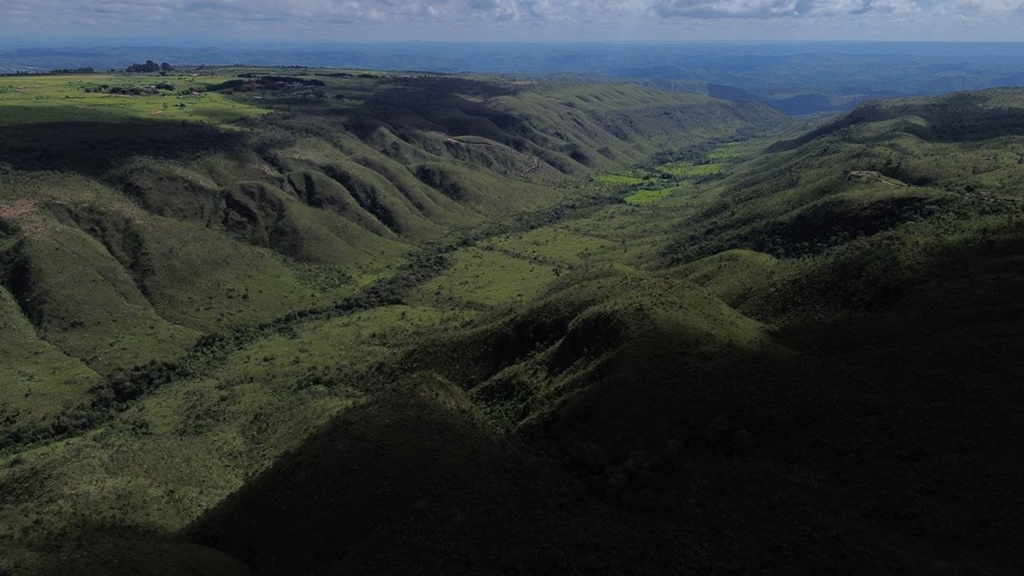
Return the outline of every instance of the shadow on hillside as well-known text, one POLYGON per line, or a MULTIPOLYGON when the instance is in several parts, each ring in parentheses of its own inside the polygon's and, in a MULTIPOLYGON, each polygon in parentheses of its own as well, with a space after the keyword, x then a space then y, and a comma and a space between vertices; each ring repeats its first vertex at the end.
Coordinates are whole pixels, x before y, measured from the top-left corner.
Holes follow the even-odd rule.
POLYGON ((116 524, 101 518, 85 518, 61 530, 61 534, 52 534, 49 542, 43 546, 39 561, 28 567, 26 572, 37 576, 63 576, 69 574, 80 576, 108 576, 114 574, 130 574, 134 576, 244 576, 250 574, 246 566, 218 551, 190 543, 177 541, 157 531, 138 526, 116 524))
POLYGON ((322 99, 299 101, 277 101, 279 115, 260 119, 261 123, 274 123, 286 131, 330 139, 336 130, 345 129, 364 141, 383 127, 407 140, 417 132, 434 132, 454 136, 479 136, 518 148, 525 145, 532 130, 524 119, 490 106, 486 99, 516 94, 513 89, 490 83, 459 78, 429 77, 392 78, 382 81, 371 94, 359 94, 353 98, 362 102, 351 108, 339 108, 322 99))
POLYGON ((117 122, 62 122, 7 126, 0 127, 0 161, 20 170, 49 170, 75 172, 91 176, 99 175, 132 157, 147 156, 170 159, 196 156, 204 153, 243 147, 245 136, 242 132, 230 132, 202 123, 136 120, 117 122))
POLYGON ((489 83, 456 78, 423 77, 399 79, 388 82, 386 87, 369 97, 359 109, 351 113, 345 124, 362 138, 380 125, 389 125, 399 130, 410 128, 425 131, 437 131, 451 135, 474 135, 510 144, 512 136, 524 134, 526 122, 522 119, 474 100, 515 94, 514 91, 489 83))
MULTIPOLYGON (((962 481, 970 470, 966 462, 891 463, 883 452, 875 460, 847 446, 889 433, 884 418, 873 423, 843 379, 819 381, 809 377, 827 372, 794 370, 793 363, 762 355, 731 355, 690 374, 669 374, 640 386, 627 375, 594 388, 546 427, 551 441, 571 444, 561 463, 530 456, 522 447, 487 432, 466 405, 440 403, 410 393, 388 395, 348 411, 196 522, 181 536, 246 562, 257 575, 397 574, 720 573, 874 573, 884 566, 901 573, 931 573, 947 559, 934 538, 890 543, 890 532, 913 535, 920 510, 954 511, 949 522, 972 521, 972 515, 957 513, 963 497, 944 506, 912 491, 921 484, 915 466, 952 465, 952 479, 962 481), (632 442, 636 450, 624 457, 602 448, 636 434, 647 437, 632 442), (899 501, 917 511, 905 514, 899 501)), ((945 490, 945 482, 927 484, 928 489, 945 490)), ((987 480, 992 469, 977 466, 987 480)))
POLYGON ((873 555, 855 551, 865 534, 839 538, 810 536, 788 525, 814 523, 821 504, 797 505, 804 498, 781 472, 745 459, 694 462, 684 455, 669 472, 626 464, 607 468, 608 480, 617 487, 615 495, 595 500, 586 486, 555 462, 532 457, 521 448, 488 432, 463 406, 447 406, 409 394, 387 396, 350 410, 196 522, 182 536, 245 561, 257 575, 400 574, 554 574, 573 573, 668 574, 704 569, 709 573, 724 573, 737 564, 760 567, 762 573, 790 573, 795 564, 812 573, 828 570, 839 557, 856 567, 871 564, 873 555), (763 503, 766 493, 774 494, 774 503, 763 503), (654 473, 665 474, 649 483, 645 478, 654 473))
MULTIPOLYGON (((812 322, 776 333, 788 347, 694 349, 687 334, 630 341, 621 353, 604 357, 591 382, 530 418, 518 431, 550 460, 488 432, 463 392, 448 384, 433 389, 438 399, 409 390, 384 396, 347 412, 196 523, 184 536, 248 562, 256 574, 611 573, 747 572, 859 574, 888 569, 896 573, 967 572, 999 557, 1001 569, 1024 566, 1018 547, 1021 461, 1011 455, 1022 439, 1019 356, 1024 323, 997 314, 1024 286, 1017 271, 1006 271, 1004 257, 1020 252, 1019 238, 989 247, 994 257, 981 259, 971 247, 938 256, 923 273, 941 284, 908 292, 921 301, 909 310, 890 306, 836 322, 812 322)), ((556 325, 513 326, 511 337, 495 342, 512 356, 487 363, 490 372, 520 361, 527 343, 559 340, 556 325)), ((619 332, 614 325, 598 325, 594 330, 619 332)))
MULTIPOLYGON (((831 319, 791 323, 776 334, 776 338, 829 368, 819 385, 836 388, 832 401, 821 404, 827 425, 804 431, 816 442, 816 450, 807 450, 806 458, 816 458, 852 489, 850 502, 858 501, 863 515, 894 531, 913 536, 944 550, 948 557, 1001 559, 993 573, 1019 573, 1024 566, 1019 540, 1024 526, 1017 512, 1024 504, 1024 489, 1018 479, 1024 474, 1024 461, 1016 454, 1024 440, 1024 391, 1019 384, 1024 380, 1024 309, 1018 297, 1024 289, 1024 275, 1016 264, 1024 254, 1024 239, 1010 234, 936 249, 927 262, 911 269, 896 259, 875 268, 856 261, 840 264, 804 280, 797 290, 777 296, 812 306, 818 301, 840 302, 851 312, 831 319)), ((885 259, 878 250, 864 258, 885 259)))
POLYGON ((544 470, 539 461, 522 453, 515 445, 494 436, 463 407, 443 406, 444 398, 425 399, 420 392, 408 391, 368 402, 346 412, 195 523, 184 535, 194 541, 217 548, 250 564, 256 574, 315 574, 358 573, 443 574, 456 565, 465 573, 516 573, 508 563, 518 562, 506 547, 521 547, 527 558, 536 561, 542 541, 530 529, 539 519, 556 515, 549 501, 562 499, 566 486, 544 470))
POLYGON ((915 116, 924 120, 925 124, 908 124, 900 129, 907 133, 929 142, 953 143, 981 141, 1024 133, 1024 109, 999 107, 989 108, 983 106, 992 98, 984 93, 965 93, 952 95, 924 103, 873 103, 864 104, 838 120, 794 139, 776 142, 766 149, 767 153, 790 151, 810 142, 855 125, 888 121, 907 116, 915 116))

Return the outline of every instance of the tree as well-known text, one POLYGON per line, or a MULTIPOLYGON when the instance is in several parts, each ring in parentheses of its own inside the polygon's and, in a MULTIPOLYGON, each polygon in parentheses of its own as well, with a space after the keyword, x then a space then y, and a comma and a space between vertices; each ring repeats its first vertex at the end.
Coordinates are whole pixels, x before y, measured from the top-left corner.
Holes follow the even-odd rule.
POLYGON ((145 64, 134 64, 130 66, 125 71, 131 73, 138 72, 156 72, 161 70, 161 65, 158 64, 151 60, 147 60, 145 64))

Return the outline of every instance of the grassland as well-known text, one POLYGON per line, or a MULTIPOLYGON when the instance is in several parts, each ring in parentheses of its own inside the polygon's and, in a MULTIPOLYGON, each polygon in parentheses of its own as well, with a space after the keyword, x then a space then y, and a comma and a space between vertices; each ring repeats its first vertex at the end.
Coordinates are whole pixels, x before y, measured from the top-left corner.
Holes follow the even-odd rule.
POLYGON ((484 309, 504 304, 514 300, 533 299, 554 277, 553 268, 543 263, 526 260, 499 252, 471 248, 460 251, 453 259, 451 267, 443 274, 431 280, 420 287, 421 294, 412 296, 410 302, 424 302, 435 308, 448 307, 464 309, 484 309))
POLYGON ((724 164, 718 163, 695 165, 688 163, 672 163, 661 167, 661 169, 670 174, 679 177, 695 177, 719 174, 724 166, 724 164))
POLYGON ((246 103, 229 99, 224 94, 203 92, 205 83, 215 84, 230 80, 231 76, 211 76, 173 75, 162 77, 139 75, 96 75, 7 77, 0 79, 0 126, 61 122, 113 122, 126 119, 149 119, 179 121, 198 121, 221 125, 229 124, 233 121, 265 114, 266 110, 246 103), (174 84, 173 90, 160 90, 158 94, 130 95, 85 92, 100 86, 125 89, 150 87, 159 82, 174 84))
POLYGON ((627 203, 639 205, 649 204, 657 202, 669 196, 680 187, 667 187, 669 188, 651 189, 642 189, 631 193, 623 198, 627 203))
MULTIPOLYGON (((1024 569, 1020 536, 1021 350, 1021 165, 1024 143, 1014 127, 1024 98, 1018 90, 888 102, 798 131, 765 108, 627 86, 546 82, 519 86, 497 79, 316 70, 240 68, 182 72, 210 111, 175 123, 151 105, 179 97, 80 93, 99 102, 88 121, 73 120, 74 98, 33 99, 0 141, 0 423, 0 570, 13 574, 77 574, 582 573, 1016 573, 1024 569)), ((40 77, 39 96, 101 82, 140 87, 166 77, 73 77, 40 77)), ((33 78, 0 79, 0 99, 29 94, 3 85, 33 78)))

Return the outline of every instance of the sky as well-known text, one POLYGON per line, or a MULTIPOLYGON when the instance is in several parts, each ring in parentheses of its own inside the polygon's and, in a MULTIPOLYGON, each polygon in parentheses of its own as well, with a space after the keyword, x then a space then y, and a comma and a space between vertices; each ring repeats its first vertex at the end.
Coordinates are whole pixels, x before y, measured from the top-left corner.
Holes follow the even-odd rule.
POLYGON ((895 41, 1024 41, 1024 0, 0 0, 0 42, 65 45, 86 41, 116 44, 122 41, 162 43, 201 42, 210 45, 235 42, 268 42, 521 41, 525 42, 754 41, 888 40, 895 41))

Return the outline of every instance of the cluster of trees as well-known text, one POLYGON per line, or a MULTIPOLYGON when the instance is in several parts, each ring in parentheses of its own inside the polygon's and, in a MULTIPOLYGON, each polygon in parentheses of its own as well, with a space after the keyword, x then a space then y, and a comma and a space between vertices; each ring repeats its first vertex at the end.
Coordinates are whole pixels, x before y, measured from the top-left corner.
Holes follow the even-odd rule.
POLYGON ((173 70, 173 68, 170 64, 165 62, 158 64, 151 60, 147 60, 145 64, 134 64, 126 68, 125 72, 132 73, 166 72, 173 70))
POLYGON ((83 87, 83 91, 87 93, 104 93, 124 95, 151 95, 159 93, 160 90, 171 91, 175 90, 175 85, 167 82, 161 82, 148 87, 132 86, 111 86, 108 84, 103 84, 83 87))
POLYGON ((68 69, 55 69, 49 72, 49 74, 54 75, 83 74, 91 74, 95 72, 94 68, 90 67, 80 67, 82 68, 68 69))
MULTIPOLYGON (((206 91, 221 91, 230 90, 234 92, 258 90, 271 90, 318 87, 327 86, 322 80, 280 76, 259 76, 249 73, 239 75, 239 79, 233 79, 220 83, 206 85, 206 91)), ((315 96, 323 98, 322 92, 317 91, 315 96)))
POLYGON ((93 67, 83 67, 71 69, 70 68, 62 69, 56 69, 46 72, 37 72, 20 70, 12 73, 0 74, 0 76, 24 76, 47 75, 59 75, 82 74, 91 74, 96 72, 93 67))

